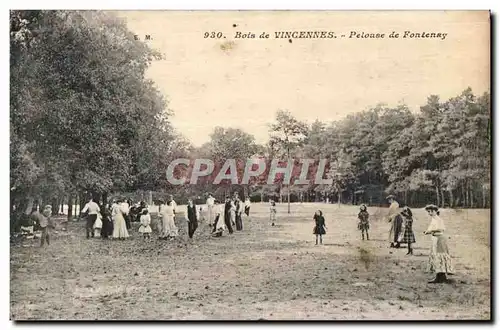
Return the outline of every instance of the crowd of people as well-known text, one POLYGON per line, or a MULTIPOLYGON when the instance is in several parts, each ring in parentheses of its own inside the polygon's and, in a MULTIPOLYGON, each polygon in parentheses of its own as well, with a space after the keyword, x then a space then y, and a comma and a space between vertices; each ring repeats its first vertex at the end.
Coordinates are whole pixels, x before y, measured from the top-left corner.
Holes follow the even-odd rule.
MULTIPOLYGON (((143 201, 134 205, 130 201, 123 198, 118 198, 107 205, 99 204, 91 198, 82 210, 82 215, 86 220, 86 234, 87 238, 95 237, 110 238, 123 240, 130 236, 131 222, 136 221, 140 223, 138 231, 146 239, 150 239, 153 231, 151 217, 149 213, 149 206, 143 201)), ((189 199, 184 213, 187 224, 187 232, 190 239, 192 239, 198 227, 198 222, 205 219, 212 230, 211 234, 215 237, 220 237, 225 232, 232 234, 235 230, 239 231, 243 230, 243 213, 248 218, 250 214, 250 199, 246 198, 244 203, 240 198, 236 192, 232 197, 228 195, 222 205, 212 194, 208 195, 205 211, 202 206, 197 207, 192 198, 189 199)), ((175 221, 176 216, 179 212, 177 204, 171 194, 166 201, 159 200, 158 219, 156 223, 156 231, 160 240, 173 240, 180 234, 175 221)))
MULTIPOLYGON (((82 216, 86 218, 86 238, 97 237, 124 240, 130 236, 131 222, 136 221, 140 223, 138 231, 146 239, 150 239, 153 231, 149 207, 144 201, 134 204, 124 198, 118 198, 107 205, 99 204, 91 198, 82 210, 82 216)), ((234 230, 243 231, 243 213, 248 220, 250 213, 250 199, 241 200, 236 192, 233 196, 226 196, 223 204, 209 193, 204 210, 202 206, 196 206, 193 199, 189 199, 184 213, 187 224, 188 237, 192 239, 198 227, 200 221, 206 221, 211 229, 211 236, 220 238, 224 233, 233 234, 234 230)), ((429 215, 430 223, 424 234, 432 237, 427 270, 436 274, 434 278, 428 283, 442 283, 447 282, 447 275, 453 274, 454 269, 447 242, 444 223, 440 215, 439 208, 434 205, 429 205, 424 208, 429 215)), ((407 205, 401 209, 399 204, 394 196, 390 195, 387 199, 389 203, 389 207, 386 218, 390 224, 389 233, 390 248, 400 249, 402 244, 406 244, 408 250, 407 255, 413 255, 413 245, 416 241, 413 229, 414 216, 412 211, 407 205)), ((180 235, 174 219, 178 213, 178 207, 171 194, 166 201, 159 200, 158 220, 156 224, 156 231, 160 240, 173 240, 180 235)), ((31 214, 32 220, 37 223, 41 231, 41 246, 50 245, 50 230, 55 227, 51 219, 52 212, 51 205, 46 205, 41 212, 35 207, 31 214)), ((357 229, 361 231, 361 240, 369 240, 370 216, 367 206, 363 204, 359 208, 357 229)), ((313 233, 316 237, 316 245, 323 244, 323 236, 327 231, 325 219, 322 210, 317 210, 313 216, 314 224, 313 233)), ((277 223, 277 212, 275 200, 269 200, 270 225, 274 227, 277 223)))

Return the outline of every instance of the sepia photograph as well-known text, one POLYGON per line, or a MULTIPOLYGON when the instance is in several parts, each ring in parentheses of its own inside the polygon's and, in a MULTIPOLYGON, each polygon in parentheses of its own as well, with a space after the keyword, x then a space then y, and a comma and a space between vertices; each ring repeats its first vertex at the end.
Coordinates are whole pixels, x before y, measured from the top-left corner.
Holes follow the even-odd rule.
POLYGON ((10 10, 9 146, 10 168, 10 321, 206 321, 339 321, 492 320, 491 237, 492 220, 491 11, 485 10, 384 11, 190 10, 10 10))

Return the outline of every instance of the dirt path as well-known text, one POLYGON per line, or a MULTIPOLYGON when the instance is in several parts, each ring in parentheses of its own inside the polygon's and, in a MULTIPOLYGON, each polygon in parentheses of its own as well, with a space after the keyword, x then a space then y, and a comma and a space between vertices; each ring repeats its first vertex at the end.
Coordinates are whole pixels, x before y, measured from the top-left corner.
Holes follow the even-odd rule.
MULTIPOLYGON (((444 210, 443 214, 457 271, 453 284, 428 285, 427 280, 431 275, 424 273, 430 240, 422 234, 428 223, 422 210, 415 210, 417 220, 414 225, 417 241, 414 256, 407 257, 405 249, 387 249, 388 226, 374 208, 368 210, 373 215, 371 241, 361 241, 360 233, 356 229, 356 207, 308 204, 292 206, 292 216, 286 215, 286 205, 278 205, 279 225, 271 228, 268 221, 267 205, 252 205, 252 219, 244 219, 244 231, 218 238, 210 238, 207 225, 202 224, 192 244, 185 239, 185 224, 178 219, 184 237, 175 242, 153 241, 143 242, 135 228, 131 241, 84 240, 83 223, 71 224, 68 232, 60 232, 49 248, 11 246, 11 318, 18 320, 37 319, 262 319, 490 319, 490 289, 489 210, 455 211, 444 210), (328 229, 323 246, 314 246, 312 215, 318 206, 325 212, 328 229)), ((22 243, 32 245, 40 242, 22 243)))

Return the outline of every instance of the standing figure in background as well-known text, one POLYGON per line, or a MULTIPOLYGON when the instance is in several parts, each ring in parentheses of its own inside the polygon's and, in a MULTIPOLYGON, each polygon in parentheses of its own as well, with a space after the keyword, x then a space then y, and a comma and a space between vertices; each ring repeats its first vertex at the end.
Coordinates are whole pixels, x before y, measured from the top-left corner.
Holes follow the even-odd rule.
POLYGON ((129 230, 131 229, 131 225, 130 210, 131 202, 129 198, 129 200, 123 199, 123 201, 121 204, 121 208, 126 225, 127 230, 129 230))
POLYGON ((159 238, 163 237, 163 228, 162 211, 165 206, 165 202, 162 200, 158 200, 158 205, 159 203, 158 210, 159 208, 156 223, 156 230, 158 231, 159 237, 159 238))
POLYGON ((226 204, 220 204, 216 199, 214 207, 215 218, 214 227, 212 233, 213 233, 215 237, 221 237, 225 229, 227 222, 224 218, 225 216, 225 208, 226 204))
POLYGON ((191 240, 198 226, 198 216, 196 206, 194 203, 193 199, 189 198, 186 213, 186 219, 188 223, 188 235, 191 240))
POLYGON ((226 196, 226 198, 224 206, 224 210, 223 214, 225 226, 227 227, 229 234, 233 234, 232 221, 231 216, 232 210, 231 212, 232 206, 232 202, 229 196, 226 196))
POLYGON ((277 220, 277 215, 276 204, 274 200, 270 200, 270 217, 271 225, 274 226, 277 220))
POLYGON ((119 199, 113 206, 112 212, 113 224, 113 232, 112 236, 114 239, 118 239, 122 240, 129 237, 129 234, 127 229, 125 220, 124 215, 124 208, 122 202, 121 204, 122 199, 119 199))
POLYGON ((172 206, 174 214, 175 215, 177 211, 177 205, 174 199, 173 200, 173 195, 169 194, 171 195, 168 196, 167 203, 170 202, 171 207, 172 206))
POLYGON ((168 239, 172 240, 178 236, 178 229, 175 224, 175 209, 173 205, 172 200, 168 200, 166 205, 163 206, 161 215, 163 227, 161 239, 168 239))
POLYGON ((150 239, 152 230, 150 226, 151 222, 151 218, 147 208, 143 208, 141 212, 140 221, 141 225, 139 229, 139 233, 142 233, 144 239, 150 239))
POLYGON ((100 206, 92 199, 94 198, 90 198, 89 202, 86 204, 82 210, 82 214, 88 213, 87 214, 86 219, 86 238, 89 240, 90 236, 94 237, 94 225, 97 219, 98 214, 100 210, 100 206))
POLYGON ((211 227, 214 223, 215 219, 214 208, 215 200, 211 193, 210 195, 209 193, 207 200, 206 199, 207 209, 207 215, 208 223, 211 227))
POLYGON ((389 233, 389 240, 391 243, 390 248, 399 248, 400 244, 398 240, 402 227, 403 220, 399 212, 399 203, 395 199, 394 195, 390 195, 386 198, 390 204, 388 214, 388 221, 391 225, 389 233))
POLYGON ((408 246, 408 251, 407 255, 412 255, 413 253, 412 244, 416 242, 414 233, 412 228, 413 222, 413 217, 411 209, 407 206, 406 205, 401 213, 401 214, 403 218, 403 229, 400 235, 400 237, 398 241, 400 243, 406 243, 408 246))
POLYGON ((236 202, 236 197, 232 197, 230 202, 231 206, 230 211, 231 221, 231 225, 234 227, 236 227, 236 213, 237 209, 236 202))
POLYGON ((100 208, 99 206, 99 211, 97 215, 97 219, 96 220, 93 227, 94 229, 94 233, 93 237, 101 237, 101 233, 103 225, 102 218, 102 216, 100 212, 100 208))
POLYGON ((359 220, 358 225, 358 229, 361 231, 362 235, 362 240, 366 239, 365 238, 365 231, 367 240, 369 240, 369 230, 370 226, 369 221, 369 213, 367 212, 367 208, 365 204, 360 205, 360 211, 358 214, 358 218, 359 220))
POLYGON ((432 242, 428 262, 427 271, 435 273, 436 277, 428 283, 443 283, 447 282, 447 274, 454 274, 454 269, 451 257, 449 253, 446 236, 445 235, 445 228, 443 220, 439 217, 439 210, 437 206, 433 205, 428 205, 425 209, 429 214, 431 221, 427 229, 424 233, 426 235, 432 235, 432 242))
POLYGON ((111 218, 111 214, 106 206, 107 205, 102 204, 100 207, 100 213, 102 218, 102 222, 101 237, 105 239, 112 235, 113 229, 113 224, 111 218))
POLYGON ((248 196, 245 200, 244 207, 244 211, 248 218, 250 210, 251 202, 249 197, 248 196))
POLYGON ((243 229, 242 220, 242 216, 244 205, 242 201, 241 201, 239 197, 236 197, 236 202, 235 200, 236 206, 236 230, 240 231, 243 229))
POLYGON ((32 215, 38 223, 41 231, 42 231, 40 247, 43 247, 45 242, 50 246, 50 229, 55 227, 53 222, 51 218, 52 214, 52 205, 46 205, 41 213, 37 211, 32 214, 32 215))
POLYGON ((325 219, 324 218, 321 210, 317 210, 313 217, 313 218, 315 222, 315 226, 313 230, 313 234, 316 235, 316 245, 318 245, 318 237, 319 239, 320 244, 322 244, 322 235, 325 235, 326 233, 325 219))

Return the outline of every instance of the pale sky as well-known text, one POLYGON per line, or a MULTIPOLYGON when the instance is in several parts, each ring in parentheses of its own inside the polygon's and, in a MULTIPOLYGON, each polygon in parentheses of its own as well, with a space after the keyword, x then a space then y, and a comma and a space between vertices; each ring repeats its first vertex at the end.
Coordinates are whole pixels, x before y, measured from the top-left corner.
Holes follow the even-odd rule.
POLYGON ((142 39, 147 34, 151 35, 150 46, 165 54, 166 59, 154 62, 147 74, 167 98, 174 115, 170 119, 174 126, 196 146, 203 144, 216 126, 240 128, 254 135, 260 144, 268 140, 268 126, 278 109, 287 109, 299 119, 310 123, 317 119, 327 122, 344 118, 347 114, 362 111, 381 102, 393 106, 404 101, 415 112, 426 102, 427 96, 437 93, 443 99, 456 96, 470 85, 476 95, 490 90, 490 38, 489 13, 484 11, 468 12, 437 11, 429 12, 364 11, 352 12, 304 11, 259 12, 243 11, 127 11, 118 14, 127 19, 128 27, 142 39), (293 39, 292 44, 286 39, 274 39, 274 31, 334 31, 338 39, 293 39), (447 33, 446 39, 388 39, 393 30, 402 34, 406 31, 416 32, 447 33), (351 31, 386 34, 385 39, 361 39, 349 38, 351 31), (224 33, 225 39, 203 39, 203 33, 212 31, 224 33), (233 39, 237 31, 256 34, 256 39, 233 39), (262 31, 270 34, 269 39, 258 39, 262 31))

